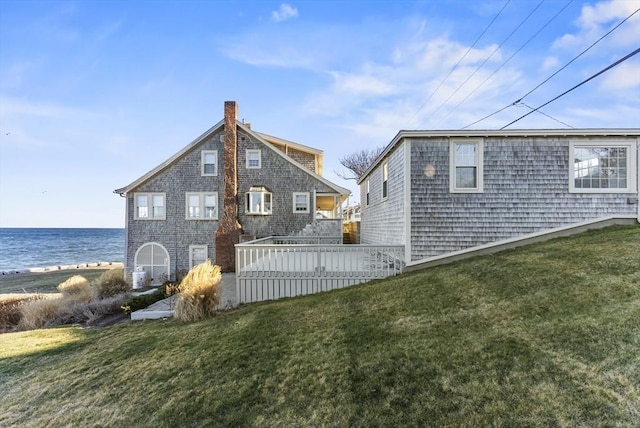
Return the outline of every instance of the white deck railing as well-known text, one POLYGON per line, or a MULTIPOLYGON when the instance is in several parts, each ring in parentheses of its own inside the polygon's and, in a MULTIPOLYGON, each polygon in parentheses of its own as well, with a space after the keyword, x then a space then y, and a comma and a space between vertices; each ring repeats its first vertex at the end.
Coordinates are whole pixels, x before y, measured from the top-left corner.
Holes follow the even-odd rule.
POLYGON ((354 245, 339 245, 326 242, 332 239, 341 241, 341 237, 330 238, 324 237, 270 237, 236 245, 236 278, 238 303, 247 303, 310 294, 346 287, 379 278, 383 278, 399 274, 404 268, 404 246, 354 245))

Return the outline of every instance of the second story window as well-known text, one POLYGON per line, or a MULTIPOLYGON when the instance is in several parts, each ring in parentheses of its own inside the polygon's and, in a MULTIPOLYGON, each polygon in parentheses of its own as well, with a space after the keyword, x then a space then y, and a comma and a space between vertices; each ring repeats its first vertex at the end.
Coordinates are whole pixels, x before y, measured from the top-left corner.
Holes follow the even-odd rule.
POLYGON ((134 210, 135 214, 134 215, 135 219, 148 220, 165 220, 165 197, 164 193, 134 193, 134 203, 135 205, 134 210))
POLYGON ((310 213, 309 192, 293 192, 293 213, 310 213))
POLYGON ((260 169, 261 167, 261 150, 247 150, 246 153, 246 165, 247 169, 260 169))
POLYGON ((218 176, 218 162, 217 151, 213 150, 205 150, 201 152, 201 176, 218 176))
POLYGON ((202 192, 191 192, 186 194, 186 219, 195 220, 201 219, 206 220, 215 220, 218 218, 217 205, 218 194, 215 192, 210 193, 202 192))
POLYGON ((246 214, 264 215, 268 215, 272 213, 272 195, 265 187, 252 187, 246 195, 246 214))

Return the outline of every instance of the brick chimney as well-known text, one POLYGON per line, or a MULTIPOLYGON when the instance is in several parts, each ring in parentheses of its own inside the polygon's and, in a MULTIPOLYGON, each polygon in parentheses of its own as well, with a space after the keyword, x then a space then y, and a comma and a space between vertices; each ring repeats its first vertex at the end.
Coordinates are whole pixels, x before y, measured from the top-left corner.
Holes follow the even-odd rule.
POLYGON ((221 215, 216 233, 216 264, 221 267, 222 272, 235 272, 235 244, 239 243, 241 227, 238 221, 237 190, 237 105, 235 101, 225 101, 224 106, 224 144, 222 153, 224 181, 223 185, 221 215))

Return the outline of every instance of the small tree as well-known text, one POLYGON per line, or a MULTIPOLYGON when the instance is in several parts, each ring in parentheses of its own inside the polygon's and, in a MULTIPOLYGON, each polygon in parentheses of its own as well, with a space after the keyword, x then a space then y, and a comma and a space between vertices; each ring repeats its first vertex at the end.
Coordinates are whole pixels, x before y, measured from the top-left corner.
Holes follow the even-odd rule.
POLYGON ((339 161, 349 172, 345 173, 337 171, 335 173, 340 177, 344 179, 352 179, 356 180, 360 178, 373 163, 383 151, 385 147, 380 147, 373 149, 364 149, 342 157, 339 161))

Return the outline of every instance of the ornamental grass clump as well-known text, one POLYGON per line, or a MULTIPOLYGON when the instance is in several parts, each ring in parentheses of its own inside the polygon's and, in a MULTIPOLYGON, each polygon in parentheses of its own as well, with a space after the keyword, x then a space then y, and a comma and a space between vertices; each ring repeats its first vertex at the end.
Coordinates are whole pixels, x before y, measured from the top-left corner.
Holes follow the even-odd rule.
POLYGON ((57 289, 62 295, 63 300, 70 303, 85 303, 91 301, 92 297, 92 289, 87 279, 79 275, 75 275, 58 285, 57 289))
POLYGON ((220 294, 219 293, 219 288, 221 280, 221 274, 220 267, 216 265, 212 265, 211 260, 207 261, 194 267, 183 279, 180 284, 180 291, 174 314, 175 318, 182 321, 197 321, 211 316, 215 314, 218 308, 220 294))
POLYGON ((93 288, 95 296, 99 299, 103 299, 129 292, 131 288, 124 278, 124 269, 120 267, 116 267, 106 271, 98 278, 93 283, 93 288))
POLYGON ((19 328, 25 330, 37 329, 45 326, 57 317, 63 306, 63 302, 64 298, 58 294, 53 294, 49 295, 42 295, 42 298, 37 298, 25 301, 19 306, 20 313, 19 328))

